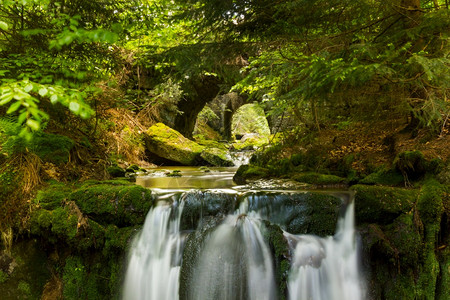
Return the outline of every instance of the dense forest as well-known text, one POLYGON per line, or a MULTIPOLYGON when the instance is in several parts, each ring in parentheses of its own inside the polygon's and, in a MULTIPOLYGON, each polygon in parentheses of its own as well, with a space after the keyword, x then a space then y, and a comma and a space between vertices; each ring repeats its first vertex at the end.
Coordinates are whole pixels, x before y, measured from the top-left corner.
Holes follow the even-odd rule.
MULTIPOLYGON (((133 183, 136 174, 149 173, 157 166, 233 167, 229 153, 252 150, 250 162, 238 168, 234 179, 237 184, 247 184, 264 180, 289 180, 309 189, 343 189, 355 191, 356 226, 363 242, 364 264, 368 271, 367 299, 450 299, 450 13, 448 0, 396 0, 390 1, 306 0, 0 0, 0 293, 9 299, 119 299, 123 259, 130 239, 142 225, 151 204, 144 201, 151 191, 133 183)), ((178 170, 166 176, 178 176, 178 170)))

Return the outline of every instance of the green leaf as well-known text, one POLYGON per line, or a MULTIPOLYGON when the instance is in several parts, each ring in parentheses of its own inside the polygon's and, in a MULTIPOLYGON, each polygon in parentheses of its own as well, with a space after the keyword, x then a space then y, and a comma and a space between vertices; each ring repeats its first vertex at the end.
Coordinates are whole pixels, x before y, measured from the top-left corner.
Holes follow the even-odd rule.
POLYGON ((31 84, 29 84, 25 86, 24 91, 28 93, 33 90, 33 85, 31 84))
POLYGON ((7 31, 8 29, 8 24, 2 21, 0 21, 0 29, 5 30, 3 31, 7 31))
POLYGON ((44 87, 40 89, 38 93, 39 93, 40 96, 44 97, 48 92, 48 90, 44 87))
POLYGON ((13 93, 11 92, 7 93, 4 93, 4 94, 0 96, 0 106, 4 105, 11 101, 13 98, 13 93))
POLYGON ((25 91, 19 90, 15 90, 17 91, 13 94, 13 98, 17 100, 21 100, 29 98, 30 96, 29 94, 24 92, 25 91))
POLYGON ((28 119, 26 123, 28 127, 30 127, 32 130, 37 131, 38 131, 40 127, 40 123, 37 121, 32 119, 28 119))
POLYGON ((69 107, 70 110, 75 113, 78 114, 80 109, 80 104, 76 102, 70 102, 69 107))
POLYGON ((11 105, 7 111, 7 112, 5 113, 10 114, 14 112, 18 110, 22 103, 21 101, 17 101, 12 104, 11 105))
POLYGON ((51 103, 54 104, 58 101, 58 96, 55 94, 53 94, 50 98, 51 103))
POLYGON ((26 120, 28 114, 27 111, 23 111, 25 112, 22 112, 19 116, 17 120, 18 123, 21 124, 26 120))

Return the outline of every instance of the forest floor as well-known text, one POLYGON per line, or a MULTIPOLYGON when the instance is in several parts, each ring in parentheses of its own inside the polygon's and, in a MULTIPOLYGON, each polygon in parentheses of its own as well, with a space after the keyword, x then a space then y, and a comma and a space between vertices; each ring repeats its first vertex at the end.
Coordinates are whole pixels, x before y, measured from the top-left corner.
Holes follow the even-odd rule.
POLYGON ((330 159, 341 159, 350 154, 358 154, 358 159, 353 162, 352 167, 356 170, 362 170, 365 163, 369 162, 374 165, 390 164, 398 153, 405 151, 420 150, 427 159, 438 158, 445 160, 450 157, 450 128, 449 124, 441 130, 439 134, 431 134, 424 130, 408 131, 405 120, 393 119, 395 120, 352 123, 351 127, 341 130, 333 128, 322 130, 318 136, 318 143, 322 148, 327 150, 330 159))

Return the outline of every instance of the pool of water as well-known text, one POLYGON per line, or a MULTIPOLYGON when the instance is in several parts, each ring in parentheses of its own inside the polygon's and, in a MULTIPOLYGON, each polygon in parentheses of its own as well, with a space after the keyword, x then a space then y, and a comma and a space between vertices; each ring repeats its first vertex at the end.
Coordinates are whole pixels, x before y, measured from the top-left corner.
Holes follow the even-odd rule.
POLYGON ((233 177, 238 167, 211 167, 205 170, 197 167, 184 167, 179 166, 175 167, 160 167, 149 170, 149 174, 138 176, 135 183, 148 188, 171 189, 216 189, 231 188, 237 185, 233 181, 233 177), (173 177, 167 175, 175 170, 179 170, 180 177, 173 177))

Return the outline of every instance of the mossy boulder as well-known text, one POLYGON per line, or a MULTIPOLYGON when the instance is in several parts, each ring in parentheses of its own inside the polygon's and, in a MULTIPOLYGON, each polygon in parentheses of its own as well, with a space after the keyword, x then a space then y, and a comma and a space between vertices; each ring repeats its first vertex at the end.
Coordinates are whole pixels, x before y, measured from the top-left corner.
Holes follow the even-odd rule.
POLYGON ((87 215, 94 220, 102 224, 110 223, 122 226, 126 226, 140 224, 144 222, 147 213, 153 204, 153 199, 151 195, 151 190, 133 184, 117 185, 113 185, 107 182, 95 182, 85 184, 70 194, 69 199, 74 201, 83 213, 87 215))
POLYGON ((241 165, 236 172, 233 178, 234 181, 238 184, 246 184, 248 180, 263 178, 265 178, 269 176, 269 171, 268 169, 252 165, 241 165))
POLYGON ((213 166, 222 166, 224 167, 233 166, 233 163, 230 158, 227 151, 217 148, 207 148, 202 151, 201 155, 200 155, 202 159, 208 163, 213 166))
POLYGON ((437 159, 437 158, 429 160, 425 159, 424 155, 420 151, 414 150, 416 151, 406 151, 398 154, 394 160, 393 164, 396 170, 397 170, 404 176, 406 181, 412 181, 422 179, 426 173, 435 175, 442 171, 444 164, 441 159, 437 159))
MULTIPOLYGON (((372 299, 448 299, 448 285, 449 279, 447 246, 449 239, 447 217, 445 206, 447 199, 446 188, 434 179, 430 178, 423 182, 423 186, 417 190, 409 190, 414 194, 409 196, 404 193, 405 189, 388 188, 382 192, 377 193, 373 190, 369 193, 372 197, 377 194, 383 207, 389 199, 390 203, 396 205, 388 211, 382 212, 390 218, 382 218, 373 211, 374 217, 368 220, 379 224, 360 224, 360 230, 363 241, 364 255, 370 266, 370 283, 369 292, 372 299), (401 194, 405 199, 409 198, 413 205, 410 210, 405 210, 390 222, 394 212, 398 212, 406 208, 398 200, 401 194)), ((361 188, 357 186, 356 196, 361 188)), ((355 214, 358 220, 358 209, 355 214)), ((359 212, 361 217, 361 206, 359 212)), ((358 198, 355 203, 358 205, 358 198)))
POLYGON ((196 165, 201 164, 202 161, 201 154, 204 149, 204 147, 186 138, 179 132, 161 123, 157 123, 149 128, 145 133, 144 138, 147 150, 151 153, 149 159, 157 163, 162 162, 172 162, 183 165, 196 165))
POLYGON ((313 172, 308 172, 304 173, 299 173, 292 176, 292 179, 299 182, 318 185, 341 185, 347 184, 347 183, 346 179, 335 175, 326 174, 322 174, 313 172))
POLYGON ((66 200, 73 189, 69 186, 58 182, 53 182, 47 187, 43 189, 38 191, 36 196, 33 201, 33 203, 44 209, 50 210, 54 209, 63 205, 64 200, 66 200))
POLYGON ((107 171, 111 177, 125 177, 126 173, 126 170, 122 168, 117 165, 113 165, 106 168, 107 171))
POLYGON ((355 214, 357 223, 368 223, 387 224, 392 222, 396 218, 403 213, 409 212, 413 207, 418 195, 418 191, 413 189, 398 188, 381 186, 354 185, 350 189, 356 192, 355 199, 355 214))
POLYGON ((359 181, 360 184, 375 185, 397 186, 404 185, 404 178, 402 174, 398 170, 394 169, 390 169, 385 167, 381 167, 381 168, 363 178, 363 179, 359 181))
POLYGON ((70 151, 74 146, 75 142, 71 139, 65 136, 45 133, 41 133, 34 136, 32 141, 33 145, 33 150, 42 160, 57 164, 67 163, 69 161, 70 151))

